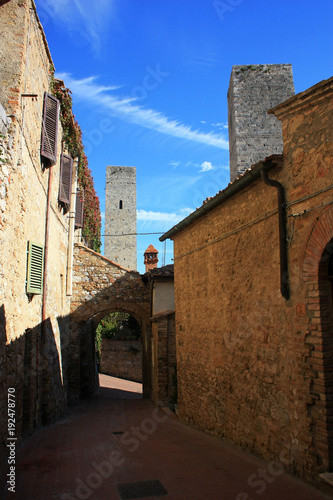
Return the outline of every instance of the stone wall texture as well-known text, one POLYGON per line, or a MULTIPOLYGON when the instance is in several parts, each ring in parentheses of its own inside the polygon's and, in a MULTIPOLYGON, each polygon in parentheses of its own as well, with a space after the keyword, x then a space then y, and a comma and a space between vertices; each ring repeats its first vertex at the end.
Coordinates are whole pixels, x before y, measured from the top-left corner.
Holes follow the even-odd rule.
MULTIPOLYGON (((225 437, 268 460, 277 460, 290 471, 315 482, 320 472, 331 470, 333 464, 331 455, 333 430, 332 393, 332 371, 328 360, 332 359, 333 316, 332 311, 332 286, 328 278, 328 258, 332 260, 333 224, 332 191, 332 131, 333 79, 321 83, 275 109, 275 114, 282 122, 284 149, 282 166, 269 169, 268 176, 282 183, 286 191, 288 252, 290 280, 290 299, 285 301, 280 292, 279 226, 276 189, 258 179, 174 235, 176 323, 179 416, 185 422, 216 435, 225 437)), ((234 183, 243 183, 242 178, 234 183)))
POLYGON ((177 374, 176 367, 177 363, 176 358, 175 316, 174 311, 168 311, 155 315, 152 319, 152 397, 152 401, 157 405, 167 405, 171 407, 175 406, 177 399, 177 384, 176 380, 177 374))
POLYGON ((69 368, 69 395, 72 402, 78 401, 83 393, 91 393, 95 389, 92 385, 85 387, 82 377, 83 371, 81 366, 86 365, 86 370, 90 375, 87 380, 87 384, 91 384, 93 377, 92 373, 96 370, 96 361, 92 357, 93 350, 89 346, 93 345, 97 324, 109 313, 119 311, 131 314, 140 324, 142 339, 142 373, 145 396, 150 397, 150 362, 151 356, 149 344, 150 334, 150 310, 151 292, 149 287, 138 272, 128 271, 109 259, 81 245, 75 245, 75 261, 73 273, 73 294, 71 304, 71 328, 70 351, 71 362, 69 368))
POLYGON ((132 270, 137 270, 137 248, 136 225, 136 167, 107 166, 106 175, 105 210, 105 234, 111 236, 105 236, 104 252, 106 257, 126 268, 132 270), (127 236, 113 236, 123 234, 127 236))
POLYGON ((230 81, 228 95, 228 117, 230 161, 230 179, 233 180, 241 173, 269 155, 282 153, 282 134, 281 125, 277 118, 266 113, 269 109, 293 96, 295 92, 293 83, 292 66, 288 64, 266 64, 263 65, 233 66, 230 81))
POLYGON ((100 368, 100 372, 109 375, 142 383, 142 341, 122 340, 115 340, 104 338, 102 340, 100 368))
MULTIPOLYGON (((0 293, 2 300, 0 311, 0 350, 1 354, 0 373, 0 397, 1 415, 7 415, 7 388, 14 388, 16 399, 16 429, 17 445, 43 423, 48 423, 62 416, 67 404, 66 370, 65 355, 69 324, 70 298, 66 296, 66 272, 68 237, 68 216, 58 201, 61 142, 62 131, 59 127, 57 163, 50 169, 43 168, 40 155, 43 101, 44 91, 50 92, 50 67, 52 60, 32 0, 12 0, 0 6, 1 31, 0 50, 0 293), (28 240, 45 245, 47 195, 50 176, 50 211, 47 291, 44 309, 46 320, 42 322, 43 295, 26 294, 27 264, 27 250, 28 240), (25 96, 33 93, 35 97, 25 96)), ((6 457, 7 419, 1 417, 1 435, 0 446, 1 466, 6 457)))

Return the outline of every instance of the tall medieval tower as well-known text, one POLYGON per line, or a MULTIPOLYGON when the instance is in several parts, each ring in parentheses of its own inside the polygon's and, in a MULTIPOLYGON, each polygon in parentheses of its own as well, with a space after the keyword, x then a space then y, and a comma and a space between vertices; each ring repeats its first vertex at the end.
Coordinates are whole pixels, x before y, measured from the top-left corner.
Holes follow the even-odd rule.
POLYGON ((137 248, 136 225, 137 218, 136 213, 136 167, 107 166, 106 175, 105 208, 105 224, 104 255, 113 261, 128 269, 137 270, 137 248))
POLYGON ((241 173, 269 155, 282 153, 283 146, 281 125, 275 116, 266 114, 268 110, 281 103, 295 94, 291 64, 266 64, 264 65, 233 66, 230 81, 228 93, 228 117, 230 164, 230 176, 231 182, 241 173))

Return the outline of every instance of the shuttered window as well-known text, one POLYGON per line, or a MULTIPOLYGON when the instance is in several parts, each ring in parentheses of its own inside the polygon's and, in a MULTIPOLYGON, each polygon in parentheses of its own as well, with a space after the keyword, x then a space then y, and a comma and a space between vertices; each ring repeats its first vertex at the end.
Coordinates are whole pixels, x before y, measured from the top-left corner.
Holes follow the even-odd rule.
POLYGON ((67 204, 70 204, 72 176, 73 161, 71 157, 64 154, 62 154, 61 159, 60 174, 59 197, 59 201, 63 202, 67 204))
POLYGON ((42 294, 43 284, 43 269, 44 249, 43 245, 30 241, 28 243, 28 254, 27 277, 27 293, 42 294))
POLYGON ((83 226, 84 203, 84 192, 80 190, 77 190, 76 197, 76 204, 75 223, 75 227, 78 228, 82 228, 83 226))
POLYGON ((59 118, 59 102, 56 98, 49 94, 45 92, 44 96, 43 119, 42 125, 41 148, 41 155, 45 162, 47 167, 56 164, 57 150, 58 122, 59 118))

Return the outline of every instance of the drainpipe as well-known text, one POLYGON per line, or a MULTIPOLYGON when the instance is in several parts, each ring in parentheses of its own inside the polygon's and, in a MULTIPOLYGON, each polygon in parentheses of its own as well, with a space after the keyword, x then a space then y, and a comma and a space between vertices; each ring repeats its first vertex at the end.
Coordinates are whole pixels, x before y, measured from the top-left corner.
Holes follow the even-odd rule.
POLYGON ((267 170, 264 167, 261 171, 261 177, 263 181, 266 185, 272 186, 276 188, 278 192, 278 206, 279 228, 279 238, 280 260, 280 288, 282 296, 287 300, 289 299, 290 295, 288 266, 287 243, 286 215, 285 202, 285 195, 284 188, 281 183, 275 180, 269 178, 267 170))
POLYGON ((70 203, 69 222, 69 236, 68 241, 67 264, 66 289, 66 294, 71 297, 72 293, 73 264, 74 241, 75 221, 76 200, 77 178, 77 174, 78 158, 75 158, 73 164, 73 173, 72 178, 71 197, 70 203))
POLYGON ((46 309, 47 301, 47 292, 48 270, 48 255, 49 243, 50 221, 50 217, 51 195, 53 175, 53 169, 51 166, 48 170, 49 174, 48 181, 47 202, 46 213, 45 238, 44 249, 44 260, 43 283, 42 311, 42 322, 46 321, 47 313, 46 309))

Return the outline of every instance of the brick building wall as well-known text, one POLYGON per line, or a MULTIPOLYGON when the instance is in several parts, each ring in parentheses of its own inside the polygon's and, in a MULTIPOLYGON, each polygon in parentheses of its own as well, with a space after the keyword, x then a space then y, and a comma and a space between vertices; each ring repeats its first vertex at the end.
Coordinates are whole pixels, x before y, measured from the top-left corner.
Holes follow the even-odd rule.
POLYGON ((157 405, 166 405, 174 407, 177 402, 177 384, 176 379, 177 373, 176 368, 177 364, 176 357, 175 317, 174 311, 166 311, 152 316, 152 343, 151 347, 152 355, 152 401, 157 405))
POLYGON ((102 340, 101 353, 100 372, 109 375, 142 383, 142 341, 122 340, 115 340, 104 338, 102 340))
POLYGON ((136 167, 107 166, 106 175, 105 210, 105 240, 104 250, 105 256, 122 266, 133 271, 137 269, 137 248, 136 225, 136 167), (127 236, 113 236, 123 234, 127 236))
POLYGON ((293 81, 292 66, 288 64, 266 64, 263 65, 233 66, 230 81, 228 93, 228 117, 230 161, 230 180, 234 180, 238 175, 262 159, 269 155, 282 153, 282 132, 280 122, 273 116, 267 114, 268 110, 295 94, 293 81))
POLYGON ((253 177, 264 166, 260 163, 203 206, 197 213, 177 225, 177 231, 170 230, 164 237, 174 238, 176 323, 179 416, 183 421, 217 435, 225 437, 266 458, 279 461, 289 470, 316 482, 319 473, 328 470, 333 466, 329 451, 332 428, 331 388, 332 382, 327 360, 332 357, 332 288, 328 279, 327 260, 332 254, 328 249, 333 240, 332 175, 332 131, 331 124, 333 79, 321 83, 275 108, 274 113, 282 122, 284 148, 282 157, 266 161, 269 177, 279 181, 285 188, 287 204, 287 226, 290 297, 287 301, 280 293, 279 225, 276 189, 253 177))

